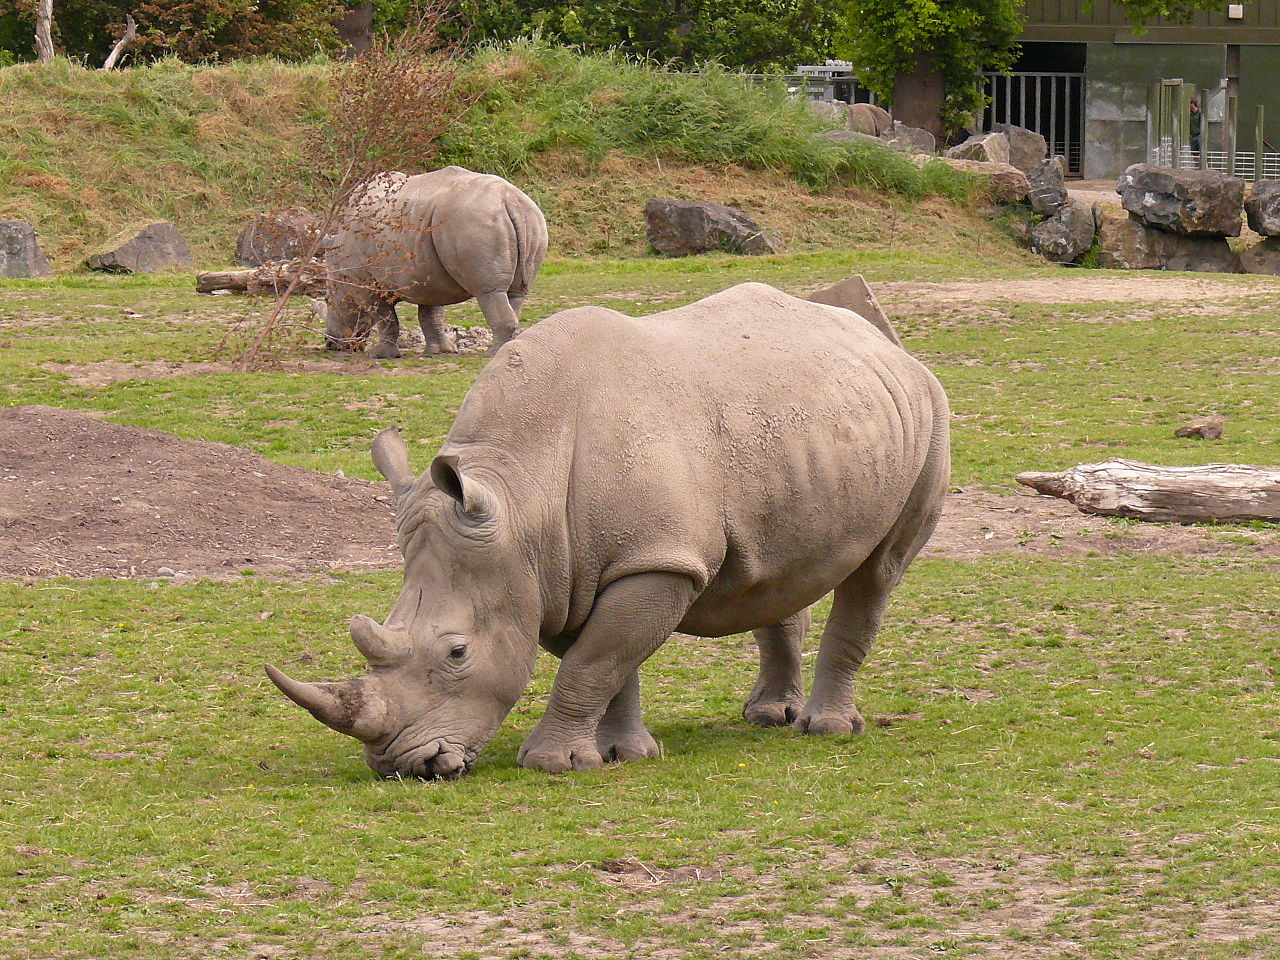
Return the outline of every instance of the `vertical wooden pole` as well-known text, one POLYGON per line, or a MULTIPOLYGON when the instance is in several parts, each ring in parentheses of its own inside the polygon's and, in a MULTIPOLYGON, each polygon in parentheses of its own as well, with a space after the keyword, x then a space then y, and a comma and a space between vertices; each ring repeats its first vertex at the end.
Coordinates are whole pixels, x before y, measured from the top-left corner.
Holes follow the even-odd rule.
POLYGON ((1202 88, 1199 92, 1200 134, 1199 141, 1199 165, 1201 169, 1208 169, 1208 151, 1210 129, 1207 110, 1209 99, 1209 88, 1202 88))
POLYGON ((1265 147, 1264 138, 1264 104, 1257 104, 1256 109, 1254 140, 1255 149, 1254 160, 1253 179, 1255 183, 1264 178, 1263 160, 1265 147))
POLYGON ((1152 81, 1149 85, 1147 103, 1147 162, 1159 163, 1160 129, 1160 82, 1152 81))
POLYGON ((1229 94, 1226 98, 1225 134, 1227 138, 1227 163, 1226 172, 1228 176, 1235 176, 1235 158, 1237 143, 1237 97, 1229 94))

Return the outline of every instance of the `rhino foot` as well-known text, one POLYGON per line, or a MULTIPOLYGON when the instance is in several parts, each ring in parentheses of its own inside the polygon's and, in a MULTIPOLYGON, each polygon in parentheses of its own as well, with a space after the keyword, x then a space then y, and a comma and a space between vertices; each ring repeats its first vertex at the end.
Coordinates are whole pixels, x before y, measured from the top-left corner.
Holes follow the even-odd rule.
POLYGON ((401 357, 401 353, 397 346, 393 345, 389 346, 383 345, 379 345, 372 348, 369 353, 370 358, 378 360, 385 359, 395 359, 401 357))
POLYGON ((743 717, 749 722, 758 726, 782 726, 794 722, 801 712, 804 700, 799 696, 762 696, 748 700, 744 706, 743 717))
POLYGON ((818 735, 838 735, 861 734, 865 729, 865 721, 856 709, 851 707, 846 711, 826 711, 807 706, 794 721, 794 726, 803 733, 818 735))
POLYGON ((596 746, 603 759, 617 762, 661 757, 661 748, 645 727, 622 729, 609 729, 602 726, 596 732, 596 746))
POLYGON ((603 764, 603 759, 594 741, 584 741, 567 743, 539 741, 535 731, 521 748, 518 759, 520 765, 530 769, 535 769, 550 773, 559 773, 600 768, 603 764))

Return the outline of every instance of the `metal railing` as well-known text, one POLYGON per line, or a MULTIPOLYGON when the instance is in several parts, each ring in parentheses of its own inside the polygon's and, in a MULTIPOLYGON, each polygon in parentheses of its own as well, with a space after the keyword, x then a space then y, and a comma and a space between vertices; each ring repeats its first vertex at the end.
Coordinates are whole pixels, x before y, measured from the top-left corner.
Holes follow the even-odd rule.
POLYGON ((1044 136, 1050 156, 1063 155, 1067 174, 1077 175, 1081 172, 1083 135, 1084 72, 1020 72, 1010 74, 984 73, 984 92, 990 100, 982 119, 982 129, 989 130, 994 123, 1009 123, 1029 129, 1044 136))
POLYGON ((1238 149, 1239 131, 1238 98, 1226 82, 1217 89, 1198 89, 1184 80, 1166 78, 1152 84, 1148 97, 1147 124, 1147 154, 1149 162, 1176 168, 1212 169, 1245 180, 1280 178, 1280 153, 1267 151, 1268 144, 1264 134, 1265 109, 1257 104, 1252 133, 1252 151, 1238 149), (1191 112, 1192 99, 1196 99, 1197 113, 1191 112), (1215 140, 1220 149, 1210 149, 1215 140))
POLYGON ((1197 151, 1185 144, 1175 153, 1171 139, 1166 138, 1161 144, 1150 150, 1147 162, 1163 166, 1210 169, 1247 181, 1262 179, 1280 179, 1280 153, 1263 152, 1260 171, 1257 164, 1258 153, 1237 151, 1233 155, 1224 150, 1213 150, 1197 151))

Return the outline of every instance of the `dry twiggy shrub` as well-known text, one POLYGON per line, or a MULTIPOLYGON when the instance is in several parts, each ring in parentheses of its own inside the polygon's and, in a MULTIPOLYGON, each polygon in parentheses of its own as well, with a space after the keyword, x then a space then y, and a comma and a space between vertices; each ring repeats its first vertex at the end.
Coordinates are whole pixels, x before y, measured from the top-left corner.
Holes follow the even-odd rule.
MULTIPOLYGON (((453 19, 452 0, 418 0, 409 11, 404 29, 395 35, 382 31, 365 53, 334 66, 329 87, 328 122, 320 126, 303 154, 324 185, 325 208, 320 217, 320 225, 297 264, 305 264, 315 257, 327 236, 344 227, 375 235, 394 224, 385 208, 375 219, 367 212, 381 205, 360 203, 361 198, 379 193, 386 173, 397 171, 408 175, 430 169, 439 149, 439 137, 469 109, 483 91, 464 93, 460 81, 464 38, 457 33, 446 38, 444 28, 453 19)), ((251 369, 264 351, 295 342, 293 335, 278 337, 286 304, 297 290, 300 266, 293 267, 293 277, 241 355, 240 365, 251 369)), ((394 299, 396 291, 378 291, 394 299)))

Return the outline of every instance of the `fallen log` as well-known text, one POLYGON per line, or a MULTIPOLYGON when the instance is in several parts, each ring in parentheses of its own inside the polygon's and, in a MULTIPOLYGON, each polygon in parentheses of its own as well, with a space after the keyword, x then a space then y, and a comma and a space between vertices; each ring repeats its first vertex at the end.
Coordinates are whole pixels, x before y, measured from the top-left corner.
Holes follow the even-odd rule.
POLYGON ((1119 458, 1100 463, 1079 465, 1062 472, 1025 472, 1017 475, 1017 481, 1041 493, 1066 499, 1086 513, 1150 521, 1179 523, 1272 521, 1280 523, 1280 468, 1215 463, 1190 467, 1162 467, 1119 458))
POLYGON ((306 295, 325 295, 328 277, 323 261, 313 260, 304 263, 297 260, 267 262, 255 268, 199 272, 196 276, 196 292, 201 293, 212 293, 220 291, 236 292, 251 295, 278 295, 286 289, 296 274, 301 271, 295 293, 306 295))

